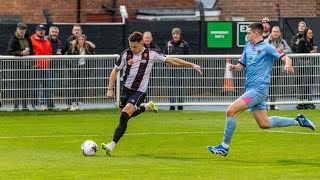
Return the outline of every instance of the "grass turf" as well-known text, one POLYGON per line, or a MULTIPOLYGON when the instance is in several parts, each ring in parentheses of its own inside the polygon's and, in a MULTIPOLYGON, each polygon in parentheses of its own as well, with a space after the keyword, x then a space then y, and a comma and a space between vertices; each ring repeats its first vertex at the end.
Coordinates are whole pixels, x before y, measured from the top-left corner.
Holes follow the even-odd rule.
MULTIPOLYGON (((218 155, 213 155, 206 150, 207 145, 215 145, 221 142, 225 123, 225 112, 185 111, 175 112, 161 111, 157 114, 151 113, 144 113, 130 120, 126 134, 121 140, 110 157, 104 155, 100 147, 96 156, 92 157, 83 156, 80 149, 81 144, 88 139, 94 140, 100 146, 101 142, 111 141, 114 130, 118 124, 119 110, 98 110, 96 111, 66 112, 0 112, 0 179, 130 179, 318 179, 320 175, 320 137, 318 132, 305 128, 295 127, 279 128, 267 130, 262 130, 258 128, 250 112, 244 112, 237 117, 237 130, 232 141, 228 157, 222 157, 218 155)), ((319 127, 318 111, 314 110, 301 111, 319 127)), ((272 111, 268 115, 295 117, 299 111, 272 111)))

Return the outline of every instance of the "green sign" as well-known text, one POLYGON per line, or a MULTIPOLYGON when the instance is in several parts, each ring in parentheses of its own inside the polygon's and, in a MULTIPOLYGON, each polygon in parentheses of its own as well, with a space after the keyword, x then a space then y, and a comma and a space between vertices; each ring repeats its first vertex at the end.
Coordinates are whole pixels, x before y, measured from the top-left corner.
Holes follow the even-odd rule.
POLYGON ((251 24, 251 22, 238 22, 237 25, 237 46, 240 47, 244 47, 247 41, 246 42, 246 38, 247 32, 246 31, 249 24, 251 24))
POLYGON ((232 23, 230 22, 208 22, 207 27, 207 47, 210 48, 232 48, 232 23))

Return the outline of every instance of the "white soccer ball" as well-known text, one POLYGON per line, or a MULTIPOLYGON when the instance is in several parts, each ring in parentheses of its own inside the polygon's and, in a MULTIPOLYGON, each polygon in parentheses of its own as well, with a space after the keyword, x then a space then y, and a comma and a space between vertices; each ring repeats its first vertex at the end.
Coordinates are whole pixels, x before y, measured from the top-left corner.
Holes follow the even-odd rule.
POLYGON ((98 150, 98 146, 97 145, 94 141, 90 140, 88 140, 84 142, 81 146, 82 151, 83 155, 88 156, 94 156, 98 150))

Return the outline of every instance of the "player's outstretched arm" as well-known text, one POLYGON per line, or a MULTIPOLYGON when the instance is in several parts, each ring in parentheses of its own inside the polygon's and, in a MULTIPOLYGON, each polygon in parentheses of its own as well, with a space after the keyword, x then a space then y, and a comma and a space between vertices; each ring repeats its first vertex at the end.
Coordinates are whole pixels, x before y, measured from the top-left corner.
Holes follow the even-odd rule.
POLYGON ((114 88, 114 83, 117 77, 117 75, 119 71, 118 67, 114 67, 114 68, 111 73, 109 79, 108 87, 106 96, 109 97, 114 97, 114 93, 113 86, 114 88))
POLYGON ((287 56, 284 56, 280 59, 285 62, 285 65, 284 70, 289 74, 294 72, 294 68, 292 66, 292 59, 287 56))
POLYGON ((177 58, 171 57, 167 57, 165 62, 176 66, 180 66, 182 67, 186 66, 190 66, 192 67, 201 74, 202 74, 202 71, 200 66, 196 64, 190 62, 177 58))
POLYGON ((241 63, 236 64, 238 65, 229 64, 229 70, 232 71, 241 71, 245 68, 244 67, 241 63))

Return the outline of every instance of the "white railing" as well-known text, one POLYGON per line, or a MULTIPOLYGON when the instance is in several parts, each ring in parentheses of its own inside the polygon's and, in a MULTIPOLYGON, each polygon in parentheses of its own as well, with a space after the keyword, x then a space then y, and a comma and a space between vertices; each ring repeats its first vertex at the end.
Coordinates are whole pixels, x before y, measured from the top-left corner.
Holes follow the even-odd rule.
MULTIPOLYGON (((120 97, 120 82, 118 77, 116 92, 116 99, 109 99, 105 98, 108 79, 118 55, 93 55, 91 56, 42 56, 22 57, 0 56, 1 64, 1 85, 2 109, 12 109, 16 103, 20 103, 20 107, 27 105, 30 110, 33 105, 37 106, 52 99, 54 104, 58 107, 64 109, 71 105, 77 102, 84 108, 106 108, 115 107, 120 97), (50 59, 50 69, 43 71, 35 68, 35 61, 39 61, 42 59, 50 59), (85 60, 85 66, 79 66, 79 61, 84 58, 85 60)), ((182 56, 175 56, 200 65, 203 71, 202 76, 190 67, 176 67, 168 65, 164 63, 155 63, 151 76, 146 101, 152 100, 159 105, 228 105, 244 93, 244 85, 245 79, 244 72, 234 72, 226 71, 226 61, 236 65, 240 55, 186 55, 182 56)), ((279 61, 274 64, 272 82, 270 89, 270 94, 268 100, 268 104, 289 104, 320 103, 320 54, 292 54, 293 64, 295 69, 295 73, 288 75, 282 71, 284 63, 279 61)))
MULTIPOLYGON (((60 109, 64 109, 72 107, 73 109, 80 108, 106 108, 115 107, 114 100, 105 98, 109 74, 110 74, 119 55, 97 55, 77 56, 69 55, 67 56, 32 56, 26 57, 0 56, 1 63, 0 64, 1 73, 0 77, 1 85, 1 101, 2 109, 24 108, 33 109, 46 109, 54 106, 60 109), (38 68, 43 66, 48 62, 49 69, 38 68)), ((120 92, 119 87, 120 83, 118 81, 116 89, 118 102, 120 92)))

